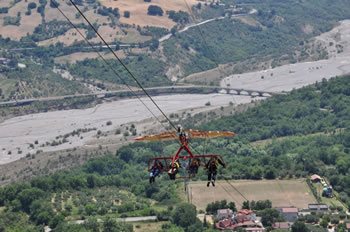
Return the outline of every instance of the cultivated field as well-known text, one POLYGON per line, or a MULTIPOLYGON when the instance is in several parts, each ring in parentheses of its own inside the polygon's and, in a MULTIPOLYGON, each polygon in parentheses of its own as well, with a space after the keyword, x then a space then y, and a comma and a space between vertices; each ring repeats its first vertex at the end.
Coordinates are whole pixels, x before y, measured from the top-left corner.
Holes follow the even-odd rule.
MULTIPOLYGON (((55 63, 63 64, 68 63, 75 63, 79 61, 83 61, 85 59, 92 59, 99 58, 99 55, 95 52, 78 52, 67 55, 54 58, 55 63)), ((100 52, 101 55, 106 59, 115 59, 114 55, 112 53, 100 52)), ((126 56, 124 52, 125 51, 120 50, 115 53, 121 58, 125 58, 126 56)))
POLYGON ((205 182, 201 181, 189 183, 189 193, 191 202, 199 209, 205 210, 207 204, 215 201, 226 200, 235 202, 237 208, 240 208, 245 198, 251 201, 264 200, 271 199, 273 207, 290 206, 294 206, 300 208, 307 208, 309 203, 315 203, 316 201, 304 179, 298 179, 294 180, 262 180, 258 181, 248 180, 233 180, 228 182, 224 181, 217 181, 216 187, 207 187, 205 182))
POLYGON ((173 0, 169 1, 165 0, 153 0, 149 3, 145 2, 142 0, 121 0, 117 1, 111 0, 100 0, 101 4, 107 7, 118 8, 121 13, 128 11, 130 12, 130 18, 121 17, 120 20, 123 23, 134 25, 133 24, 141 26, 153 26, 169 28, 169 29, 176 24, 166 15, 166 11, 172 10, 176 11, 180 10, 188 12, 188 9, 186 5, 186 1, 189 6, 190 7, 199 1, 193 0, 185 1, 181 0, 173 0), (164 12, 163 16, 151 16, 147 14, 147 10, 150 5, 157 5, 161 7, 164 12))

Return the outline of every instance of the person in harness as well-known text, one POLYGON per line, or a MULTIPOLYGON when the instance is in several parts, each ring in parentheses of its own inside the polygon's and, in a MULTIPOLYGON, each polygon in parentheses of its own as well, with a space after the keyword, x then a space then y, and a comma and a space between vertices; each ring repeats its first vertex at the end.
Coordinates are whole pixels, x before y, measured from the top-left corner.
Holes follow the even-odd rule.
POLYGON ((215 188, 215 182, 217 173, 217 169, 219 164, 223 166, 224 168, 226 167, 225 163, 220 159, 222 158, 215 157, 211 157, 209 161, 207 162, 206 166, 205 166, 208 172, 208 178, 207 187, 211 186, 210 185, 211 182, 213 187, 214 186, 215 188))
POLYGON ((156 177, 160 174, 163 169, 163 165, 159 160, 155 160, 150 172, 150 177, 149 181, 150 183, 154 183, 155 181, 155 177, 156 177))
POLYGON ((175 180, 176 178, 176 174, 178 173, 180 166, 179 160, 177 160, 179 159, 175 160, 173 165, 170 166, 168 173, 169 177, 171 180, 175 180))
POLYGON ((195 158, 193 159, 192 159, 189 165, 188 171, 191 177, 194 177, 198 172, 198 170, 201 164, 201 162, 199 158, 195 158))

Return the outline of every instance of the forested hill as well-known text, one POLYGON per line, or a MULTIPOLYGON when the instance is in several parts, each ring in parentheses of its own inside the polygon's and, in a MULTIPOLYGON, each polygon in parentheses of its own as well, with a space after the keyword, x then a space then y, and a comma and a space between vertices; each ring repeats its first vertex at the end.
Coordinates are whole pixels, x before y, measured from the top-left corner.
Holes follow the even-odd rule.
POLYGON ((339 128, 350 128, 350 76, 339 78, 334 78, 327 82, 326 80, 311 86, 304 87, 304 88, 292 91, 291 94, 278 96, 269 99, 261 103, 260 107, 254 107, 243 113, 237 114, 233 116, 224 117, 218 120, 211 122, 203 127, 203 129, 214 130, 230 130, 239 134, 240 140, 254 141, 277 137, 292 135, 308 134, 318 132, 333 131, 339 128))

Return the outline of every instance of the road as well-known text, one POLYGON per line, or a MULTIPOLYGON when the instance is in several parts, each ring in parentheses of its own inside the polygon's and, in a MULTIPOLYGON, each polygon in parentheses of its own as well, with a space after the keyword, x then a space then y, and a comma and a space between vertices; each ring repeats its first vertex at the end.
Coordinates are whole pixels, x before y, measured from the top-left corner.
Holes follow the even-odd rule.
MULTIPOLYGON (((146 88, 147 93, 153 96, 167 94, 165 95, 184 93, 188 94, 197 93, 225 93, 233 95, 251 95, 270 96, 280 94, 279 92, 255 90, 251 89, 245 89, 231 88, 216 86, 194 86, 166 86, 160 87, 146 88)), ((75 98, 82 97, 91 97, 91 96, 100 98, 117 97, 123 98, 133 96, 135 94, 138 96, 145 96, 144 92, 140 89, 136 89, 132 91, 128 90, 106 91, 102 91, 97 93, 85 94, 80 94, 59 96, 38 98, 34 98, 8 101, 0 102, 0 107, 14 106, 31 104, 35 102, 41 102, 59 100, 75 98)))
MULTIPOLYGON (((225 16, 220 16, 222 17, 218 17, 210 19, 197 23, 191 24, 186 26, 182 29, 178 31, 178 33, 182 33, 187 31, 188 29, 202 25, 203 25, 216 20, 221 20, 229 17, 225 16)), ((172 36, 172 34, 170 33, 160 38, 159 41, 160 43, 165 41, 171 38, 172 36)), ((232 15, 231 18, 233 17, 237 17, 244 16, 251 14, 255 14, 257 11, 254 9, 247 14, 240 14, 232 15)))

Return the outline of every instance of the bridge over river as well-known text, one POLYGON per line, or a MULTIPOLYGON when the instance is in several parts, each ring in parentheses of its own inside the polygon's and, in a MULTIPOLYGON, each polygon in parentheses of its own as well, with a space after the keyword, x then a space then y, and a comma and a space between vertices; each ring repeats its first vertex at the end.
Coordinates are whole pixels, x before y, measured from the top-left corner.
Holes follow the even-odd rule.
MULTIPOLYGON (((225 88, 218 86, 166 86, 160 87, 146 88, 147 93, 152 96, 166 95, 177 94, 209 94, 216 93, 236 95, 245 95, 255 97, 255 96, 266 97, 270 97, 276 95, 283 94, 280 92, 273 92, 258 90, 247 89, 229 88, 225 88)), ((141 97, 145 95, 144 91, 140 89, 136 89, 132 91, 128 90, 108 91, 101 92, 88 94, 80 94, 60 96, 40 98, 35 98, 15 100, 0 102, 0 107, 11 107, 25 105, 29 105, 35 102, 45 102, 77 98, 90 97, 94 97, 102 99, 112 98, 116 99, 129 98, 135 97, 136 95, 141 97)))

